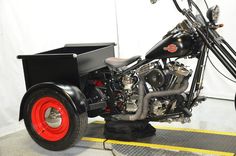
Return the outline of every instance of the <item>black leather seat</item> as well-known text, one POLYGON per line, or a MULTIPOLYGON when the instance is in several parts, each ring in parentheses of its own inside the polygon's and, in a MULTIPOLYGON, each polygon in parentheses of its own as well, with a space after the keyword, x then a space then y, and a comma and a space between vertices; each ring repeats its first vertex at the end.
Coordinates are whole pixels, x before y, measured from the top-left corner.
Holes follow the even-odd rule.
POLYGON ((126 66, 140 59, 142 57, 140 56, 135 56, 128 59, 118 58, 114 57, 110 57, 106 59, 105 58, 105 63, 109 66, 114 68, 118 68, 126 66))

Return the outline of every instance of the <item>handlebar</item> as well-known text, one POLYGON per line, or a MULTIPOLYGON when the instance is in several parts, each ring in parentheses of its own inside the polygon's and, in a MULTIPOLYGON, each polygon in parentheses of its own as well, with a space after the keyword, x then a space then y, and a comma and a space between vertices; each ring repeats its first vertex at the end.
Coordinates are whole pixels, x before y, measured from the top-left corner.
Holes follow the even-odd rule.
MULTIPOLYGON (((183 14, 183 12, 184 14, 183 9, 181 9, 177 1, 178 0, 173 0, 173 1, 175 5, 175 6, 179 12, 183 14)), ((190 10, 192 10, 192 5, 193 1, 191 0, 187 0, 188 4, 190 10)))
POLYGON ((173 1, 175 5, 175 6, 179 12, 183 14, 183 11, 180 7, 177 1, 178 0, 173 0, 173 1))
MULTIPOLYGON (((207 24, 206 20, 203 15, 201 11, 194 1, 192 0, 187 0, 189 8, 188 11, 192 12, 192 7, 194 7, 202 18, 205 25, 207 25, 206 22, 207 24)), ((178 3, 177 0, 173 0, 173 2, 177 10, 182 14, 186 16, 188 16, 192 18, 193 18, 193 16, 195 21, 196 19, 192 13, 192 15, 190 14, 191 15, 186 15, 187 11, 186 13, 187 10, 185 9, 181 9, 181 8, 178 3)))
MULTIPOLYGON (((201 17, 206 27, 207 23, 206 20, 201 11, 197 5, 194 1, 195 0, 186 0, 188 4, 189 8, 187 9, 182 9, 179 4, 178 1, 179 0, 173 0, 173 2, 176 8, 182 15, 186 16, 188 20, 192 23, 194 23, 198 20, 197 19, 193 13, 192 14, 193 8, 195 8, 201 17)), ((159 0, 150 0, 153 5, 155 3, 159 0)), ((199 21, 198 22, 199 24, 199 21)))

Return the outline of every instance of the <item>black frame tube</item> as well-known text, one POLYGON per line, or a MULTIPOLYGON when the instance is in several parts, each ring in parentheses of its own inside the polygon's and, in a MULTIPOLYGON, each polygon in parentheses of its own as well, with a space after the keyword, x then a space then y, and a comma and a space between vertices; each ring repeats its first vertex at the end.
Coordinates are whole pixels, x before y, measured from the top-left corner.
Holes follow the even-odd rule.
POLYGON ((231 47, 227 41, 223 39, 223 43, 230 49, 232 53, 236 56, 236 51, 231 47))

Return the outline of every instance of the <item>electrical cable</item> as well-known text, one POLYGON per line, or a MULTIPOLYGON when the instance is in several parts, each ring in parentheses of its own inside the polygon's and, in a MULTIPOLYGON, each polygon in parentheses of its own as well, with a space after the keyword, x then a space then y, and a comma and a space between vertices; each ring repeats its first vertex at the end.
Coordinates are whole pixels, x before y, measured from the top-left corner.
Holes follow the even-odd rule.
POLYGON ((208 59, 211 64, 215 69, 217 72, 230 81, 234 83, 236 83, 236 81, 228 77, 221 72, 213 63, 209 57, 208 55, 207 57, 208 59))

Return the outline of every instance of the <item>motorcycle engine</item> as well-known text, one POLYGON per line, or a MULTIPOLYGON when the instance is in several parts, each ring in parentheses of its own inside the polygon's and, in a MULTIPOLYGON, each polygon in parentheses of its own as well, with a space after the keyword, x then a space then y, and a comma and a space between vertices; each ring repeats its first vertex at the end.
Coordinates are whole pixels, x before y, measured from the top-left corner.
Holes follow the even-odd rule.
MULTIPOLYGON (((156 91, 160 91, 178 89, 183 81, 185 77, 187 77, 191 75, 192 71, 187 69, 184 65, 178 62, 174 61, 167 63, 163 68, 159 63, 160 62, 154 62, 146 64, 140 67, 136 72, 137 75, 141 76, 145 81, 149 90, 149 92, 156 91)), ((123 106, 123 112, 133 113, 137 111, 138 107, 137 103, 138 99, 138 77, 134 75, 136 74, 132 74, 130 75, 124 75, 122 78, 122 82, 123 86, 122 97, 120 93, 117 97, 122 104, 123 106)), ((157 116, 165 114, 166 110, 174 110, 176 107, 177 102, 176 98, 168 98, 161 97, 153 99, 152 100, 150 106, 150 113, 157 116)))
POLYGON ((124 76, 123 76, 122 80, 123 88, 123 92, 125 92, 124 105, 125 103, 125 111, 130 113, 135 112, 138 108, 137 104, 138 98, 138 89, 136 83, 137 85, 138 79, 136 76, 132 75, 126 75, 124 76))
MULTIPOLYGON (((146 71, 144 76, 145 80, 148 84, 150 84, 152 90, 155 91, 160 91, 177 89, 181 87, 181 84, 186 77, 191 76, 192 71, 187 69, 185 65, 175 61, 174 61, 167 63, 164 68, 159 64, 158 63, 154 63, 149 65, 149 71, 146 71)), ((152 100, 152 102, 150 106, 150 113, 156 115, 156 116, 163 115, 165 114, 167 110, 173 112, 176 108, 177 102, 176 98, 166 97, 160 97, 152 100)))
MULTIPOLYGON (((184 78, 188 76, 192 73, 192 71, 187 69, 184 65, 178 62, 170 62, 163 68, 157 63, 156 65, 155 63, 149 64, 149 68, 148 69, 145 73, 144 77, 146 82, 151 85, 153 89, 157 91, 174 89, 178 89, 180 86, 184 78)), ((146 66, 145 69, 147 69, 146 66)))

